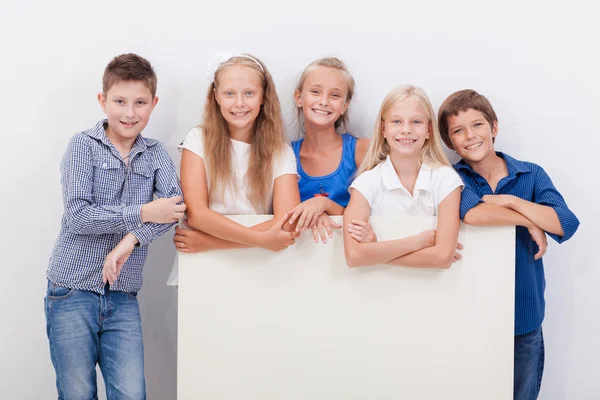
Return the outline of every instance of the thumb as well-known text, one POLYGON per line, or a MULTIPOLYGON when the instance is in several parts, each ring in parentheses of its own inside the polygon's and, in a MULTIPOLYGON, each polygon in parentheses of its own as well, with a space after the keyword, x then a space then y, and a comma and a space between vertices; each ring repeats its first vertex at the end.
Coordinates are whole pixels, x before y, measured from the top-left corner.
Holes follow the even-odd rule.
POLYGON ((170 200, 175 203, 178 203, 182 201, 183 200, 182 196, 173 196, 175 197, 171 197, 170 200))
POLYGON ((281 229, 283 225, 284 225, 288 218, 288 213, 284 213, 284 214, 280 219, 274 226, 275 227, 277 227, 281 229))

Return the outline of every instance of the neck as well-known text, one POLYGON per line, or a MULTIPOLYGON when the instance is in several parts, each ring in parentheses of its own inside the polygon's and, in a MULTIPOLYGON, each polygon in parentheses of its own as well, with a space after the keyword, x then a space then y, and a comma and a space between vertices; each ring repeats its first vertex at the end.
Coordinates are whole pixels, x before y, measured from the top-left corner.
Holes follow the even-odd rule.
POLYGON ((234 140, 246 143, 250 143, 253 135, 253 125, 242 128, 238 128, 234 126, 228 126, 229 134, 230 138, 234 140))
POLYGON ((404 156, 400 156, 396 154, 392 154, 390 157, 396 173, 403 184, 403 185, 412 187, 416 181, 420 168, 421 167, 420 162, 419 155, 410 156, 408 157, 404 156))
POLYGON ((115 135, 108 126, 106 130, 106 135, 108 139, 119 152, 122 157, 126 157, 130 152, 134 144, 137 139, 137 136, 133 138, 125 138, 115 135))
POLYGON ((494 151, 480 161, 476 162, 469 163, 472 169, 485 179, 490 181, 493 176, 505 170, 505 164, 503 159, 497 155, 494 151))
POLYGON ((306 146, 306 149, 312 151, 328 151, 328 150, 339 146, 342 140, 339 134, 338 135, 333 126, 325 127, 317 126, 306 124, 305 140, 303 146, 306 146))

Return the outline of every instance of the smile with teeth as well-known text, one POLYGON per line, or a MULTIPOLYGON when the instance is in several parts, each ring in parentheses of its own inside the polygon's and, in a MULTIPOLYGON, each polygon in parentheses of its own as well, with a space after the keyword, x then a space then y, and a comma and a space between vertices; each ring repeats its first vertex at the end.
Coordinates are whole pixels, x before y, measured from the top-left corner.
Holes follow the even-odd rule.
POLYGON ((401 144, 405 145, 409 145, 414 143, 418 140, 414 139, 395 139, 395 141, 399 142, 401 144))
POLYGON ((137 121, 135 122, 129 122, 119 121, 124 125, 130 127, 135 125, 136 123, 137 125, 137 121))
POLYGON ((479 148, 483 143, 484 142, 480 142, 475 144, 465 147, 467 148, 464 149, 469 150, 473 150, 479 148))
POLYGON ((313 107, 312 111, 320 115, 330 115, 331 113, 331 112, 323 110, 315 109, 313 107))
POLYGON ((242 117, 249 113, 249 111, 244 111, 246 112, 231 112, 231 114, 237 117, 242 117))

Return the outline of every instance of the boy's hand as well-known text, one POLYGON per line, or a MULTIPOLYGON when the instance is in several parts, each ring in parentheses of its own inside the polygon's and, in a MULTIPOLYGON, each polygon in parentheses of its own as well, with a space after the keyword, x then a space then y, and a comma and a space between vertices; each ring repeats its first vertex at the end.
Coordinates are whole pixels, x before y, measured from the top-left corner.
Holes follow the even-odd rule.
POLYGON ((102 275, 103 281, 105 284, 108 280, 109 285, 113 285, 119 275, 124 264, 129 257, 135 245, 139 241, 131 234, 127 234, 111 252, 107 256, 104 263, 102 275))
POLYGON ((352 220, 348 227, 348 231, 353 238, 360 243, 364 243, 377 242, 377 237, 372 227, 368 222, 356 220, 352 220))
POLYGON ((538 252, 534 255, 534 260, 538 260, 545 254, 547 247, 547 238, 545 232, 540 228, 535 225, 531 225, 533 226, 527 228, 531 236, 533 241, 538 245, 538 252))
POLYGON ((483 203, 494 204, 499 205, 508 208, 510 208, 514 198, 514 196, 510 195, 503 194, 499 195, 486 195, 481 198, 485 202, 483 203))
POLYGON ((322 196, 318 196, 301 203, 288 212, 290 213, 289 223, 293 224, 298 217, 298 222, 296 226, 296 231, 301 232, 308 228, 312 228, 316 223, 318 218, 325 210, 327 205, 328 199, 322 196))
POLYGON ((331 239, 333 236, 333 229, 340 229, 342 226, 332 221, 327 213, 323 212, 322 214, 318 216, 316 224, 311 228, 312 230, 313 236, 315 243, 318 243, 320 234, 322 242, 325 243, 327 242, 327 234, 331 239))
POLYGON ((279 221, 269 229, 266 231, 256 233, 260 236, 258 247, 264 248, 273 251, 280 251, 295 243, 295 239, 299 236, 300 232, 286 232, 281 229, 288 219, 289 214, 285 213, 279 221))
POLYGON ((184 253, 193 253, 206 251, 211 249, 207 245, 207 238, 211 236, 201 231, 195 230, 188 225, 187 220, 182 222, 190 229, 186 229, 178 227, 175 230, 173 241, 177 250, 184 253))
POLYGON ((160 198, 143 205, 141 209, 141 218, 144 223, 148 222, 159 223, 170 223, 175 222, 182 218, 186 209, 186 205, 184 203, 178 204, 183 200, 181 196, 176 196, 169 198, 160 198))

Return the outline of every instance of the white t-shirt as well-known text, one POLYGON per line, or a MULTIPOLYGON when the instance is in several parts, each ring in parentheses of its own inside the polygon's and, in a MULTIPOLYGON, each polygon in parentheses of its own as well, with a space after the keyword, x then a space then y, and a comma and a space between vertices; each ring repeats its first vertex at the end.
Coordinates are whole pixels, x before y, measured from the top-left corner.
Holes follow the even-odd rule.
POLYGON ((350 187, 359 191, 365 198, 371 207, 371 215, 378 216, 438 216, 438 205, 453 191, 459 187, 464 187, 462 180, 455 170, 449 166, 444 166, 433 168, 423 164, 420 169, 413 191, 413 195, 403 186, 395 170, 389 155, 385 160, 372 169, 363 173, 357 177, 350 187))
MULTIPOLYGON (((253 215, 257 214, 256 210, 251 205, 246 194, 247 182, 246 175, 248 167, 250 150, 250 144, 234 140, 231 140, 234 155, 232 163, 235 172, 237 192, 232 191, 230 187, 225 188, 222 199, 212 199, 210 206, 212 210, 225 215, 253 215)), ((289 174, 297 175, 296 161, 294 153, 290 146, 286 144, 282 153, 279 157, 274 157, 273 176, 269 192, 269 201, 270 207, 267 213, 272 213, 273 189, 275 179, 281 176, 289 174)), ((203 135, 200 129, 196 127, 189 131, 184 141, 179 147, 180 150, 185 149, 191 151, 204 159, 204 148, 203 135)), ((167 281, 167 285, 174 286, 178 286, 178 264, 176 259, 167 281)), ((208 170, 207 173, 207 183, 208 181, 208 170)))
MULTIPOLYGON (((226 187, 222 199, 216 198, 211 201, 210 208, 215 211, 225 215, 253 215, 258 213, 252 206, 247 197, 247 181, 246 174, 248 169, 250 150, 250 144, 234 140, 231 140, 234 155, 232 162, 233 169, 237 181, 235 185, 239 190, 233 191, 231 187, 226 187)), ((274 157, 273 176, 269 192, 269 204, 272 204, 273 198, 273 188, 275 179, 283 175, 291 174, 297 175, 296 161, 294 153, 290 146, 286 144, 282 153, 279 157, 274 157)), ((200 129, 196 127, 191 130, 180 147, 182 149, 186 149, 196 154, 204 159, 204 150, 203 135, 200 129)), ((272 206, 267 210, 267 214, 273 213, 272 206)), ((207 183, 209 173, 207 170, 207 183)))

